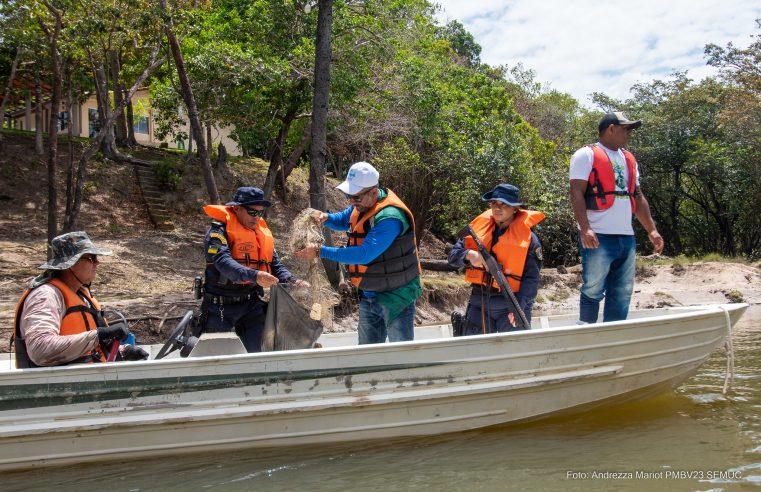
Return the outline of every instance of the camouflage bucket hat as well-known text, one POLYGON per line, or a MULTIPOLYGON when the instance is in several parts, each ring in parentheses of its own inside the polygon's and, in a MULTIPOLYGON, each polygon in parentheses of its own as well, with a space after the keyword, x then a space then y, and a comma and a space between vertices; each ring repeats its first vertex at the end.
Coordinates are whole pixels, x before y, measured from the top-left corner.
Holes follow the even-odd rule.
POLYGON ((106 255, 111 255, 113 251, 103 248, 98 248, 97 249, 85 231, 76 231, 57 236, 51 241, 51 247, 53 254, 53 258, 39 267, 40 269, 53 270, 65 270, 72 267, 79 259, 83 254, 106 255))

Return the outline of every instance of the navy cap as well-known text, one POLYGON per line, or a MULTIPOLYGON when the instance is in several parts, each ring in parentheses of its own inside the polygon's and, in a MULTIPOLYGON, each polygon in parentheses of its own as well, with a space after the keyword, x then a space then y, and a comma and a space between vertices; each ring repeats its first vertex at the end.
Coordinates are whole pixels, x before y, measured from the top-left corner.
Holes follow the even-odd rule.
POLYGON ((241 187, 237 189, 232 201, 226 203, 226 206, 247 205, 262 205, 267 207, 271 206, 271 202, 265 199, 263 190, 256 187, 241 187))
POLYGON ((497 185, 494 189, 484 194, 482 200, 486 202, 497 201, 504 203, 511 206, 521 206, 523 205, 520 200, 519 192, 519 188, 513 185, 503 183, 497 185))

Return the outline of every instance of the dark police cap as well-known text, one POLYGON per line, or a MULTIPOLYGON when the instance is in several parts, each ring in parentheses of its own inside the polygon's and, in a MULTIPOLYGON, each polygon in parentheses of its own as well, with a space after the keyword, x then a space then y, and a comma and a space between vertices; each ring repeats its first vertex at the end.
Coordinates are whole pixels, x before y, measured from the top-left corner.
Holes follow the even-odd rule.
POLYGON ((227 206, 244 205, 262 205, 267 207, 271 206, 271 202, 264 198, 264 192, 260 189, 256 187, 239 187, 237 190, 231 202, 226 203, 227 206))
POLYGON ((511 206, 520 206, 524 205, 520 202, 519 188, 513 185, 503 183, 498 185, 492 190, 483 195, 482 200, 487 202, 494 201, 498 201, 511 206))

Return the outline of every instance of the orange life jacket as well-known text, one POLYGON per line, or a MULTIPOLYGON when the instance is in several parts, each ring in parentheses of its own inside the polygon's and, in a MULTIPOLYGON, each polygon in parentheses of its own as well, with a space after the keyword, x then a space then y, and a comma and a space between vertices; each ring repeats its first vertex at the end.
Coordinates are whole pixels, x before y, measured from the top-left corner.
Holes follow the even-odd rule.
POLYGON ((406 234, 399 236, 382 255, 367 265, 348 264, 347 268, 351 281, 356 287, 371 291, 382 292, 406 285, 421 273, 416 244, 414 217, 410 210, 392 190, 386 190, 387 196, 380 200, 370 209, 361 214, 355 206, 350 217, 350 231, 348 235, 347 246, 360 246, 371 229, 371 219, 384 208, 391 206, 399 208, 405 213, 409 223, 410 231, 406 234))
POLYGON ((593 152, 593 162, 592 169, 589 175, 585 198, 587 210, 606 210, 612 206, 617 196, 629 196, 632 211, 636 211, 636 204, 634 198, 634 194, 636 182, 636 160, 632 153, 625 149, 621 149, 624 155, 628 173, 627 191, 616 191, 615 178, 613 166, 607 153, 598 144, 592 144, 591 148, 593 152))
MULTIPOLYGON (((501 266, 511 289, 515 292, 519 291, 528 250, 531 243, 531 228, 546 218, 543 212, 520 209, 506 231, 500 237, 492 247, 493 234, 496 226, 491 210, 487 210, 473 220, 470 224, 477 236, 487 250, 491 252, 501 266)), ((486 276, 484 270, 467 266, 465 270, 465 280, 475 285, 486 285, 486 276)), ((467 235, 463 245, 470 250, 478 250, 475 240, 467 235)), ((492 287, 500 289, 492 278, 492 287)))
MULTIPOLYGON (((258 226, 253 230, 245 227, 240 223, 232 207, 220 205, 207 205, 203 207, 205 213, 212 218, 224 223, 230 250, 233 259, 242 265, 251 268, 255 268, 270 273, 272 272, 272 262, 274 254, 274 238, 264 218, 259 218, 258 226)), ((250 284, 253 282, 243 282, 238 285, 250 284)))
MULTIPOLYGON (((96 299, 92 296, 87 288, 82 287, 76 293, 60 279, 54 277, 47 282, 59 290, 64 298, 66 310, 60 325, 59 333, 63 336, 77 335, 97 328, 96 316, 99 316, 101 308, 96 299)), ((27 289, 23 294, 17 305, 14 320, 14 331, 17 367, 37 367, 29 358, 26 366, 19 366, 19 357, 26 357, 26 346, 20 332, 21 316, 25 300, 33 289, 27 289)), ((93 355, 102 362, 106 361, 105 351, 97 343, 93 355)), ((92 357, 87 361, 92 363, 92 357)))

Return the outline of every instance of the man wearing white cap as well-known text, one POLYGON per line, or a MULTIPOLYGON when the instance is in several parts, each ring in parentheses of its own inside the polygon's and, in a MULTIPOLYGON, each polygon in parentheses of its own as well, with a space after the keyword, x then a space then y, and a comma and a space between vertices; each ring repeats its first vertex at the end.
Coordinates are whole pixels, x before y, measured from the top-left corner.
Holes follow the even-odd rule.
POLYGON ((336 188, 345 193, 349 206, 344 211, 331 214, 319 212, 313 218, 333 230, 347 231, 348 239, 346 247, 309 246, 295 253, 296 257, 306 260, 311 260, 318 257, 346 264, 351 282, 360 290, 358 333, 360 344, 377 343, 412 340, 416 300, 422 293, 419 276, 421 271, 417 253, 414 217, 408 208, 393 191, 379 187, 379 172, 368 162, 358 162, 350 167, 346 180, 336 188))

